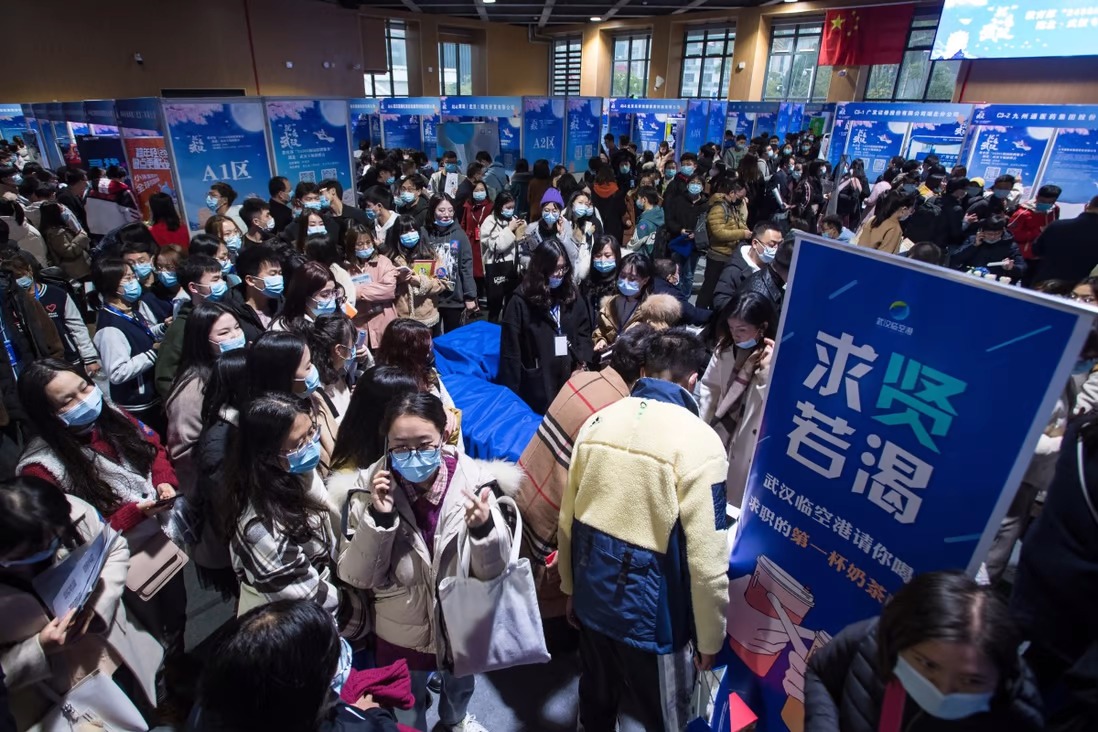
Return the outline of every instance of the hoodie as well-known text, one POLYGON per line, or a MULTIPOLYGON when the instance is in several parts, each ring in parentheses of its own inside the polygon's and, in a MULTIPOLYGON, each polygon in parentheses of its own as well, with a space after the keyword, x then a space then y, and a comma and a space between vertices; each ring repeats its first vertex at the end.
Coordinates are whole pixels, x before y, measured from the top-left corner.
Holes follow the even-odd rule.
POLYGON ((646 207, 640 215, 635 231, 633 239, 630 245, 634 250, 642 244, 646 249, 645 253, 651 256, 652 252, 652 246, 656 232, 665 225, 665 214, 662 205, 651 206, 646 203, 646 207))

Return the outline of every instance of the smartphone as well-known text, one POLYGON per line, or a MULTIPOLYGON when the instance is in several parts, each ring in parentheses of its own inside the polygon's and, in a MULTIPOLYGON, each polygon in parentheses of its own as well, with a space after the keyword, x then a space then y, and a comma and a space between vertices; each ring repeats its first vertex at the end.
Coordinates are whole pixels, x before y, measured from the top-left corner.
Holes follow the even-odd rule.
POLYGON ((158 508, 167 507, 173 505, 177 501, 180 496, 178 493, 168 498, 158 500, 153 504, 152 508, 158 508))
POLYGON ((401 266, 396 268, 397 273, 411 272, 410 268, 406 266, 401 266))

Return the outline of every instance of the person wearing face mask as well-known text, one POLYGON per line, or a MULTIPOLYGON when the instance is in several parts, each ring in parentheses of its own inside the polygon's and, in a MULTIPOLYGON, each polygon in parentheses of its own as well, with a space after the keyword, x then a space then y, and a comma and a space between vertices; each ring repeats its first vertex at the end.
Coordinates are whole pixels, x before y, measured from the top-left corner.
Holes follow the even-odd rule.
MULTIPOLYGON (((680 290, 689 297, 693 294, 694 273, 701 254, 694 242, 696 229, 700 219, 704 221, 709 208, 708 198, 705 193, 705 177, 700 173, 694 173, 690 177, 687 185, 681 195, 665 196, 666 227, 670 238, 668 245, 671 251, 672 257, 680 266, 680 290)), ((690 166, 685 166, 679 170, 684 170, 690 166)))
POLYGON ((655 160, 658 171, 662 176, 669 165, 675 167, 675 154, 668 141, 664 140, 659 143, 656 151, 655 160))
POLYGON ((598 324, 599 315, 603 302, 618 294, 617 283, 622 256, 622 251, 616 239, 608 235, 603 235, 596 242, 592 258, 592 265, 587 275, 579 284, 580 296, 584 301, 591 315, 591 327, 593 331, 598 324))
MULTIPOLYGON (((197 213, 199 225, 205 227, 207 220, 212 216, 218 215, 230 217, 241 233, 248 228, 239 215, 240 205, 233 205, 239 194, 227 183, 219 181, 211 184, 205 200, 205 208, 197 213)), ((220 235, 219 231, 214 235, 220 235)))
POLYGON ((532 251, 524 278, 504 310, 501 327, 499 384, 507 387, 520 397, 537 413, 543 414, 551 401, 574 371, 585 368, 593 359, 593 342, 591 338, 591 315, 575 284, 572 263, 563 244, 554 238, 547 238, 532 251))
POLYGON ((1014 205, 1010 202, 1018 180, 1012 175, 1004 174, 996 178, 989 193, 973 200, 966 211, 965 222, 967 235, 971 235, 977 230, 980 223, 991 216, 1000 215, 1009 217, 1013 212, 1014 205))
POLYGON ((318 192, 321 198, 323 210, 329 219, 336 225, 337 235, 332 241, 341 241, 344 234, 350 224, 355 223, 368 226, 372 221, 363 210, 343 203, 344 190, 342 185, 338 180, 329 178, 320 182, 318 186, 318 192))
MULTIPOLYGON (((8 730, 36 728, 45 712, 55 707, 57 695, 64 695, 95 671, 112 686, 116 672, 120 683, 113 692, 134 695, 132 702, 149 709, 157 706, 156 675, 165 652, 154 636, 132 620, 122 601, 131 553, 124 538, 116 537, 108 548, 104 564, 85 610, 50 619, 32 588, 33 579, 65 560, 76 549, 97 539, 105 524, 96 508, 75 495, 67 495, 53 483, 27 475, 0 482, 0 585, 3 589, 5 633, 0 653, 8 693, 4 710, 8 730)), ((110 705, 98 709, 98 697, 86 700, 91 714, 110 714, 110 705)))
POLYGON ((244 240, 243 235, 244 229, 239 228, 235 222, 229 217, 220 215, 215 215, 206 220, 205 233, 211 236, 218 238, 228 251, 229 259, 234 260, 243 247, 244 240))
POLYGON ((441 317, 438 307, 439 300, 453 285, 449 277, 437 276, 444 268, 438 252, 431 244, 425 229, 418 228, 410 217, 401 216, 390 229, 382 253, 389 257, 397 269, 395 300, 395 310, 398 318, 412 318, 430 327, 435 335, 442 334, 441 317))
POLYGON ((837 215, 822 217, 820 224, 820 236, 845 243, 851 243, 856 234, 845 226, 841 217, 837 215))
POLYGON ((280 306, 284 287, 281 261, 275 249, 266 243, 246 247, 235 262, 234 269, 241 282, 230 291, 224 302, 236 317, 248 342, 253 342, 263 332, 269 328, 280 306))
POLYGON ((157 392, 163 397, 167 397, 175 380, 180 362, 186 321, 195 306, 207 301, 219 302, 223 300, 229 289, 222 276, 222 269, 219 261, 205 254, 193 253, 178 265, 175 272, 181 293, 185 293, 187 298, 182 301, 160 344, 155 366, 155 383, 157 392))
MULTIPOLYGON (((245 406, 240 416, 237 449, 230 452, 226 468, 227 508, 221 516, 224 535, 228 536, 232 567, 241 585, 237 616, 257 607, 283 599, 308 600, 326 610, 339 625, 340 634, 351 641, 361 639, 369 629, 362 596, 341 584, 334 573, 338 543, 333 527, 335 520, 318 470, 321 460, 320 429, 310 401, 281 392, 259 393, 245 406)), ((264 338, 288 335, 273 333, 264 338)))
MULTIPOLYGON (((311 226, 314 233, 327 233, 333 242, 339 240, 340 226, 330 214, 330 202, 327 196, 322 196, 318 184, 308 181, 302 181, 297 184, 292 201, 295 220, 285 228, 280 235, 283 241, 301 248, 303 239, 309 235, 306 230, 311 226), (317 232, 318 224, 324 226, 325 232, 317 232)), ((390 200, 387 193, 386 200, 390 200)))
POLYGON ((941 213, 940 192, 944 183, 944 177, 936 173, 929 176, 923 185, 915 184, 915 193, 907 193, 911 184, 911 176, 905 179, 902 189, 905 195, 913 196, 916 203, 912 213, 902 224, 905 241, 901 247, 901 252, 906 252, 914 242, 929 241, 944 245, 947 237, 947 224, 941 213))
POLYGON ((455 151, 447 150, 439 161, 438 172, 431 176, 430 183, 430 191, 433 196, 448 191, 453 197, 466 177, 462 174, 461 164, 455 151))
POLYGON ((427 686, 429 676, 436 670, 441 682, 438 707, 443 728, 465 732, 488 732, 467 710, 475 687, 475 676, 456 677, 441 663, 448 655, 446 636, 439 624, 436 598, 441 581, 458 575, 458 542, 467 541, 471 575, 483 581, 500 576, 514 538, 488 484, 493 482, 505 495, 517 492, 522 474, 513 464, 498 462, 490 464, 473 460, 444 445, 447 424, 445 408, 436 396, 419 392, 400 394, 390 402, 381 427, 387 439, 386 455, 369 467, 358 471, 355 488, 346 510, 348 539, 343 543, 338 565, 340 578, 358 589, 372 592, 378 664, 384 665, 404 659, 412 673, 413 709, 394 712, 399 722, 426 730, 427 686))
POLYGON ((246 223, 248 227, 244 234, 242 243, 244 248, 265 242, 275 236, 275 229, 276 223, 268 203, 256 197, 250 197, 245 200, 241 207, 241 217, 246 223))
POLYGON ((154 385, 154 372, 159 344, 169 326, 157 322, 149 307, 140 300, 142 287, 131 266, 122 260, 106 258, 97 262, 91 279, 104 304, 98 314, 93 342, 101 356, 104 375, 110 383, 111 400, 162 435, 165 426, 160 397, 154 385))
POLYGON ((1013 237, 1007 228, 1007 221, 1004 216, 994 215, 983 221, 974 235, 969 237, 960 247, 952 247, 948 250, 950 267, 963 271, 976 268, 988 268, 996 277, 1007 276, 1013 282, 1019 280, 1025 272, 1026 264, 1013 237))
MULTIPOLYGON (((467 165, 465 178, 461 182, 457 189, 456 193, 440 192, 436 191, 436 195, 443 195, 444 193, 450 196, 454 200, 455 211, 463 211, 465 203, 471 199, 474 186, 483 179, 484 167, 481 163, 475 162, 467 165)), ((431 222, 428 216, 428 224, 431 222)))
MULTIPOLYGON (((928 572, 917 576, 891 597, 879 617, 852 624, 811 656, 804 679, 806 732, 917 732, 940 730, 1035 732, 1045 728, 1041 702, 1030 670, 1018 652, 1022 637, 1006 606, 991 587, 981 586, 960 572, 928 572)), ((804 668, 804 660, 798 657, 797 666, 804 668)))
POLYGON ((457 204, 446 196, 432 198, 429 210, 427 232, 427 247, 435 252, 435 262, 434 277, 447 285, 439 295, 437 304, 444 333, 460 327, 478 308, 478 290, 474 275, 474 259, 470 241, 456 220, 457 204))
POLYGON ((705 277, 696 302, 699 307, 707 309, 711 307, 715 291, 723 270, 744 241, 749 241, 752 234, 749 224, 748 190, 742 180, 722 177, 713 184, 714 192, 710 199, 707 217, 707 224, 709 236, 709 247, 706 253, 705 277))
POLYGON ((950 178, 945 184, 944 194, 939 197, 938 202, 941 209, 941 220, 942 232, 944 239, 940 244, 945 247, 956 246, 962 244, 965 238, 964 229, 964 221, 966 208, 965 204, 970 186, 969 178, 950 178))
POLYGON ((396 210, 399 214, 413 218, 419 227, 425 226, 429 207, 429 197, 427 193, 428 183, 423 176, 417 174, 405 177, 401 182, 396 200, 396 210))
POLYGON ((604 233, 598 218, 597 211, 592 202, 592 196, 584 190, 579 190, 572 194, 561 215, 563 220, 561 242, 565 247, 569 255, 577 282, 585 277, 590 267, 591 254, 595 241, 604 233))
POLYGON ((344 238, 346 269, 351 279, 354 291, 354 304, 357 312, 352 320, 358 332, 365 333, 366 341, 364 345, 371 349, 377 348, 386 327, 397 317, 395 307, 398 273, 391 259, 381 252, 372 227, 353 224, 348 229, 344 238))
POLYGON ((1034 244, 1033 251, 1037 258, 1037 271, 1032 280, 1037 283, 1052 279, 1076 281, 1088 276, 1098 267, 1098 254, 1092 245, 1094 232, 1098 230, 1098 196, 1094 196, 1086 205, 1082 213, 1072 219, 1061 220, 1049 225, 1034 244))
POLYGON ((479 235, 482 260, 484 264, 488 317, 491 322, 498 322, 503 309, 518 285, 519 277, 519 251, 521 238, 525 235, 526 221, 516 214, 518 201, 509 191, 503 191, 496 197, 491 214, 481 224, 479 235))
MULTIPOLYGON (((667 181, 663 194, 666 207, 670 208, 672 200, 680 198, 686 198, 690 178, 699 170, 697 154, 686 152, 681 155, 676 174, 667 181)), ((669 164, 665 169, 665 178, 667 169, 674 167, 669 164)))
MULTIPOLYGON (((745 134, 741 133, 734 137, 729 144, 725 146, 722 152, 722 160, 726 168, 733 170, 738 168, 742 159, 747 153, 747 138, 745 134)), ((726 133, 726 141, 732 136, 733 132, 729 129, 726 133)))
POLYGON ((493 208, 493 201, 488 187, 485 181, 481 180, 474 184, 471 197, 465 203, 460 212, 461 227, 470 243, 473 265, 473 274, 477 287, 478 294, 483 295, 485 290, 484 267, 480 237, 480 232, 483 224, 491 215, 493 208))
POLYGON ((166 193, 159 192, 153 194, 149 199, 148 204, 150 213, 149 230, 151 235, 159 246, 174 244, 185 249, 189 244, 189 232, 187 227, 182 225, 175 203, 171 196, 166 193))
POLYGON ((341 313, 319 317, 307 334, 311 356, 320 378, 320 386, 315 393, 324 401, 327 412, 331 414, 337 432, 349 405, 358 363, 357 331, 349 318, 341 313))
POLYGON ((279 315, 271 324, 270 331, 301 331, 318 317, 333 314, 339 311, 344 301, 344 294, 334 278, 330 269, 321 262, 310 260, 305 262, 296 269, 285 288, 282 308, 279 315))
POLYGON ((538 206, 534 209, 537 213, 537 217, 528 223, 524 239, 520 244, 520 268, 524 269, 531 252, 543 241, 548 238, 563 239, 566 221, 562 215, 565 207, 561 194, 556 188, 548 188, 541 198, 538 206))
POLYGON ((633 203, 637 218, 637 224, 634 228, 632 238, 628 243, 628 249, 651 256, 666 256, 667 235, 665 211, 657 189, 651 186, 642 186, 635 194, 633 203))
POLYGON ((917 199, 903 195, 898 191, 893 191, 878 198, 873 214, 865 221, 856 236, 856 245, 871 248, 888 253, 895 254, 899 252, 901 243, 904 238, 902 223, 915 209, 917 199))
POLYGON ((270 213, 275 223, 272 231, 276 235, 281 234, 293 221, 293 210, 290 205, 292 197, 292 189, 289 179, 283 176, 275 176, 270 179, 268 187, 270 197, 268 201, 270 213))
MULTIPOLYGON (((397 221, 398 215, 395 211, 391 210, 392 198, 387 188, 380 186, 375 186, 366 190, 364 197, 364 213, 372 221, 375 228, 375 238, 380 242, 385 240, 390 229, 397 221)), ((402 213, 398 216, 411 216, 402 213)))
POLYGON ((599 308, 596 326, 592 333, 595 360, 602 362, 609 358, 617 338, 626 331, 643 323, 658 331, 666 330, 676 325, 682 316, 682 307, 674 296, 663 294, 654 294, 654 271, 652 260, 645 255, 635 253, 624 256, 618 269, 615 293, 603 299, 599 308))
MULTIPOLYGON (((740 295, 750 292, 755 292, 764 296, 770 301, 776 312, 780 313, 785 294, 795 247, 795 238, 788 235, 778 241, 771 261, 756 271, 747 276, 738 289, 740 295)), ((763 257, 769 256, 768 248, 763 250, 763 257)))
POLYGON ((164 322, 173 315, 173 304, 170 299, 161 298, 153 289, 157 281, 154 270, 154 261, 159 249, 146 228, 139 223, 125 227, 118 235, 119 252, 123 260, 132 267, 142 290, 140 299, 149 309, 158 323, 164 322))
MULTIPOLYGON (((616 178, 614 172, 608 167, 602 167, 596 175, 590 198, 592 204, 599 213, 603 224, 604 233, 614 237, 619 241, 623 241, 624 231, 627 224, 631 226, 632 222, 628 215, 626 203, 626 192, 628 188, 622 187, 620 178, 616 178)), ((628 162, 622 164, 628 166, 628 162)))
POLYGON ((1060 218, 1060 211, 1057 202, 1062 190, 1058 185, 1046 184, 1039 188, 1034 200, 1022 203, 1010 218, 1008 227, 1018 244, 1023 257, 1027 264, 1027 277, 1025 281, 1029 281, 1029 276, 1034 275, 1037 269, 1036 255, 1033 251, 1033 245, 1047 227, 1060 218))

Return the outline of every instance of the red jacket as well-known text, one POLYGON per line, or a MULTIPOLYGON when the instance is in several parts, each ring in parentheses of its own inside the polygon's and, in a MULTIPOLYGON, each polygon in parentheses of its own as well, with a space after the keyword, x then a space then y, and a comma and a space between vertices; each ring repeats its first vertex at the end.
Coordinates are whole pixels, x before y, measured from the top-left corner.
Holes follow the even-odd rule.
POLYGON ((470 199, 465 202, 460 221, 470 243, 473 256, 474 277, 480 278, 484 276, 484 271, 482 259, 482 251, 480 243, 480 233, 481 225, 492 213, 493 205, 491 201, 477 203, 470 199))
POLYGON ((1060 212, 1058 206, 1054 205, 1048 212, 1037 212, 1034 202, 1026 202, 1021 205, 1010 219, 1008 227, 1015 239, 1022 255, 1026 260, 1035 258, 1032 249, 1034 243, 1043 231, 1049 224, 1058 220, 1060 212))

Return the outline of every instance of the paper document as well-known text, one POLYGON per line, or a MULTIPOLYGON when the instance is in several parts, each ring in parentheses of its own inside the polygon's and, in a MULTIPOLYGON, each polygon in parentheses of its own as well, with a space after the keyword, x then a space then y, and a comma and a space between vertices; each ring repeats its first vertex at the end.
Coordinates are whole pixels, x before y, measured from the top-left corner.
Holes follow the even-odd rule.
POLYGON ((94 590, 111 549, 120 534, 106 524, 100 534, 92 540, 77 548, 61 562, 38 575, 32 583, 36 592, 50 610, 54 618, 61 618, 73 609, 81 610, 94 590))

